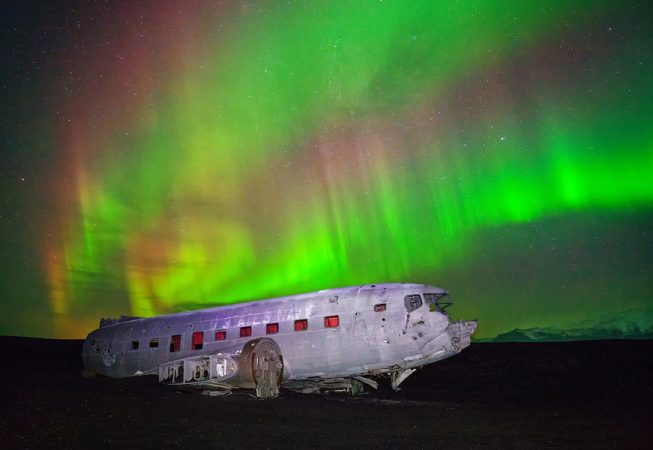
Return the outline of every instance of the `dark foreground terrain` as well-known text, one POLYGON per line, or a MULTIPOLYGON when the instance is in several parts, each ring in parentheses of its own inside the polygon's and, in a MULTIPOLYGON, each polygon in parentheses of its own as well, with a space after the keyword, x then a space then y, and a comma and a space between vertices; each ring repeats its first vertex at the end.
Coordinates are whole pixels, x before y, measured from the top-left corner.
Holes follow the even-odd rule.
POLYGON ((226 397, 210 397, 197 392, 183 392, 159 384, 155 377, 121 379, 81 378, 80 341, 66 341, 0 337, 2 374, 0 432, 0 448, 296 448, 321 447, 372 448, 385 447, 442 448, 653 448, 653 341, 609 341, 521 344, 474 344, 456 357, 423 368, 406 381, 401 392, 395 393, 385 384, 381 390, 357 398, 342 394, 306 395, 284 392, 278 400, 259 401, 242 391, 226 397))

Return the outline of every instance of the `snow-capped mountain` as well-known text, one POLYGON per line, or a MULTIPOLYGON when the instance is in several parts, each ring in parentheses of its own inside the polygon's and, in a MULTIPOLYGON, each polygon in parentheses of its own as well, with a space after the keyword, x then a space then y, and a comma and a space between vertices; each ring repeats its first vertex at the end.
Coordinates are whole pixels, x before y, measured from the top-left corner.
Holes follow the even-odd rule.
POLYGON ((498 342, 521 342, 544 341, 590 340, 605 339, 653 339, 653 307, 649 308, 641 308, 629 310, 603 317, 593 321, 583 321, 566 328, 550 327, 538 327, 526 329, 516 329, 499 335, 491 341, 498 342))

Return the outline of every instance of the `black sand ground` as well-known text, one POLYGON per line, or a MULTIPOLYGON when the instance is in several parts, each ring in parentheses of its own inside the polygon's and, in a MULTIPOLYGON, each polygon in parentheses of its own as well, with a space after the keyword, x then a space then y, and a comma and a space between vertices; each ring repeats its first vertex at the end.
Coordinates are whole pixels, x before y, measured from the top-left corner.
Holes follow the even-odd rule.
POLYGON ((209 397, 196 392, 183 392, 159 384, 153 376, 118 380, 101 377, 81 378, 80 342, 0 337, 2 382, 0 435, 0 448, 296 448, 321 447, 371 448, 386 447, 432 448, 653 448, 653 341, 609 341, 533 344, 475 344, 453 358, 425 367, 407 380, 398 394, 387 387, 364 396, 283 394, 278 400, 259 401, 242 391, 227 397, 209 397))

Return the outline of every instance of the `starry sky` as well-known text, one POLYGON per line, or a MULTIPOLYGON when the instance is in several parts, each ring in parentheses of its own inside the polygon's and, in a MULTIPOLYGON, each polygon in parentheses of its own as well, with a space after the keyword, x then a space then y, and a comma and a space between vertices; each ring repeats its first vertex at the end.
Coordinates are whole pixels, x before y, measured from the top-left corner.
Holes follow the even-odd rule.
POLYGON ((129 314, 145 316, 363 283, 420 282, 447 288, 454 298, 453 318, 479 319, 478 337, 491 337, 511 329, 541 326, 563 328, 653 305, 653 16, 646 1, 332 1, 305 2, 113 1, 3 2, 0 51, 0 334, 66 338, 84 337, 102 317, 129 314))

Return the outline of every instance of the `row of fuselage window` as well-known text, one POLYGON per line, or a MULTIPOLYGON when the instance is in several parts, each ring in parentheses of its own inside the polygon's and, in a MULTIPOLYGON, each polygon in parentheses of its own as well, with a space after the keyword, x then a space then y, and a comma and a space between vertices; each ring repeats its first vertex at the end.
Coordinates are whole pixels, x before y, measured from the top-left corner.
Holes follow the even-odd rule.
MULTIPOLYGON (((203 349, 204 339, 204 331, 197 331, 192 333, 191 346, 191 350, 199 350, 203 349)), ((169 350, 171 352, 179 352, 181 349, 181 334, 171 335, 169 350)), ((339 315, 324 317, 324 328, 337 328, 339 325, 339 315)), ((298 332, 308 330, 308 319, 300 319, 294 321, 294 331, 298 332)), ((252 336, 252 326, 244 326, 239 328, 239 338, 246 338, 252 336)), ((279 323, 268 323, 266 326, 266 335, 277 334, 279 331, 279 323)), ((223 341, 227 339, 227 329, 215 330, 214 341, 223 341)), ((149 343, 149 348, 154 349, 159 347, 159 338, 152 338, 149 343)), ((138 350, 140 346, 140 341, 134 339, 131 343, 131 350, 138 350)))

